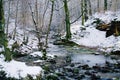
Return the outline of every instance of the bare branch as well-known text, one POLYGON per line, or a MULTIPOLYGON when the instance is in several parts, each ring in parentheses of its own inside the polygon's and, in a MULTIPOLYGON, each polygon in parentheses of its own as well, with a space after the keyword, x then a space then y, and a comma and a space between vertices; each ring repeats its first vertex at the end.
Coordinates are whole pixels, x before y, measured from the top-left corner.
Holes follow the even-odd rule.
POLYGON ((83 11, 81 15, 76 19, 69 24, 72 24, 79 20, 82 16, 85 11, 83 11))

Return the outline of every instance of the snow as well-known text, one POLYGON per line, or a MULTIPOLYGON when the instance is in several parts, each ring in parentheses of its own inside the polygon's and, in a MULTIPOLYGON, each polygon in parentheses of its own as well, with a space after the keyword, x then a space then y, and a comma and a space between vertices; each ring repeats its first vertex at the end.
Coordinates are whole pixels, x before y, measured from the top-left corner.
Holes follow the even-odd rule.
POLYGON ((120 50, 120 40, 114 44, 113 51, 115 51, 120 50))
POLYGON ((106 23, 110 23, 110 21, 111 21, 118 18, 117 12, 114 12, 108 11, 104 13, 94 13, 96 14, 92 17, 99 18, 100 19, 106 23))
POLYGON ((4 60, 4 56, 2 55, 0 55, 0 68, 2 65, 2 69, 0 69, 0 70, 4 70, 7 74, 8 77, 14 77, 19 79, 21 77, 26 77, 27 75, 28 74, 29 74, 34 77, 39 74, 41 74, 39 73, 43 70, 42 69, 41 67, 33 66, 28 66, 23 62, 21 62, 13 60, 9 62, 5 62, 4 60))
POLYGON ((113 12, 107 11, 109 12, 101 13, 96 13, 92 16, 89 18, 87 22, 85 22, 85 26, 82 26, 80 21, 71 25, 72 38, 71 40, 80 45, 83 45, 89 47, 94 47, 99 48, 97 49, 105 52, 111 52, 113 50, 120 50, 120 37, 116 37, 112 36, 106 38, 105 35, 106 33, 104 31, 100 31, 95 28, 94 25, 90 24, 95 20, 93 19, 98 18, 100 19, 106 23, 111 23, 109 22, 115 19, 120 20, 120 14, 119 14, 120 12, 113 12), (86 30, 82 30, 81 28, 86 28, 86 30), (86 26, 88 27, 85 27, 86 26))
POLYGON ((15 41, 11 39, 12 40, 9 40, 8 44, 8 48, 10 48, 11 50, 13 43, 14 45, 15 41))
POLYGON ((38 62, 43 62, 43 60, 35 60, 37 61, 33 61, 37 63, 38 62))
POLYGON ((35 57, 39 56, 42 57, 42 52, 38 51, 36 52, 34 52, 29 55, 31 55, 35 57))
MULTIPOLYGON (((40 57, 44 56, 43 55, 43 53, 39 51, 34 52, 29 54, 35 57, 39 56, 40 57)), ((53 58, 55 54, 48 53, 46 54, 48 57, 52 57, 53 58)))

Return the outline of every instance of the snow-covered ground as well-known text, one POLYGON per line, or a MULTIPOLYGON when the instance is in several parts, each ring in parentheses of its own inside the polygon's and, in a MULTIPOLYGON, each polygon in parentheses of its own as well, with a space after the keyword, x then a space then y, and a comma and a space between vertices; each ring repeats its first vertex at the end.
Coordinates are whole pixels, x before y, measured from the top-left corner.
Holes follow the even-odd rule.
POLYGON ((0 70, 2 70, 6 72, 8 77, 14 77, 19 79, 21 77, 26 77, 27 75, 28 74, 34 77, 35 79, 35 76, 41 73, 42 69, 41 67, 35 66, 28 66, 23 62, 21 62, 13 60, 9 62, 5 62, 4 60, 4 56, 2 55, 0 55, 0 70))
POLYGON ((120 20, 120 12, 113 12, 107 11, 109 12, 101 13, 97 13, 90 17, 87 21, 86 23, 85 21, 85 26, 82 26, 80 21, 77 22, 73 24, 72 25, 71 29, 72 33, 72 41, 73 41, 78 44, 81 45, 83 45, 89 47, 96 47, 100 50, 105 52, 109 52, 113 50, 120 50, 120 37, 116 37, 112 36, 106 38, 105 35, 106 33, 104 31, 100 31, 96 29, 94 25, 90 24, 95 20, 93 19, 98 18, 100 19, 106 23, 110 23, 110 21, 115 20, 113 19, 120 20), (84 28, 86 28, 86 30, 81 30, 84 28), (85 27, 86 26, 88 27, 85 27))

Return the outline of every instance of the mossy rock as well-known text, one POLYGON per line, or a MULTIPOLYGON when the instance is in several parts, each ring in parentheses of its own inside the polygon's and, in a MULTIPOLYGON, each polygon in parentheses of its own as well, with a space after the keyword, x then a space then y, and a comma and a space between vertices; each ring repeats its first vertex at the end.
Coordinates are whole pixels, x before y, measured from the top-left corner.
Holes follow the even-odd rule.
POLYGON ((50 65, 44 65, 43 68, 45 71, 49 72, 50 70, 50 65))
POLYGON ((117 51, 111 51, 111 54, 114 55, 120 55, 120 51, 119 50, 117 51))
POLYGON ((64 39, 58 39, 60 40, 56 40, 52 43, 55 45, 63 45, 72 46, 79 45, 77 44, 72 41, 71 41, 64 39))
POLYGON ((48 75, 46 76, 46 80, 59 80, 57 75, 53 74, 48 75))
POLYGON ((15 51, 14 53, 13 51, 12 57, 14 58, 18 58, 23 57, 28 55, 26 54, 22 54, 21 52, 15 51))
POLYGON ((79 69, 76 68, 72 71, 76 74, 79 74, 79 69))

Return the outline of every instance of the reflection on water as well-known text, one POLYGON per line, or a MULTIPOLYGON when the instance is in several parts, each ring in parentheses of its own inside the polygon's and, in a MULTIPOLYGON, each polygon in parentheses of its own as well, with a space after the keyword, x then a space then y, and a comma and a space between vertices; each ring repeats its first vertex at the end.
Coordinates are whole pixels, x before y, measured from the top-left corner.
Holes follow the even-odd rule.
POLYGON ((100 65, 105 65, 103 64, 107 61, 106 60, 110 62, 114 62, 109 58, 104 56, 105 55, 101 55, 87 54, 75 54, 73 55, 72 56, 72 62, 77 63, 79 62, 88 64, 89 66, 93 66, 97 64, 100 65))
POLYGON ((108 61, 112 63, 115 62, 109 57, 107 57, 101 54, 99 55, 92 54, 97 52, 94 50, 89 49, 81 47, 73 46, 67 46, 61 45, 57 46, 55 45, 49 44, 50 48, 48 50, 48 54, 60 56, 63 56, 70 55, 72 59, 73 64, 74 63, 84 63, 89 65, 90 66, 96 65, 96 64, 100 65, 104 65, 105 62, 108 61))
MULTIPOLYGON (((110 56, 106 56, 94 50, 82 47, 73 46, 69 46, 59 45, 60 46, 53 45, 51 44, 49 49, 48 50, 48 54, 60 56, 71 56, 72 62, 73 63, 80 63, 81 65, 81 62, 84 66, 84 64, 88 64, 89 66, 90 67, 95 66, 97 63, 97 65, 102 67, 103 65, 103 68, 106 64, 106 62, 115 63, 116 63, 116 60, 111 59, 111 58, 110 56)), ((109 73, 104 73, 98 72, 99 75, 104 78, 110 78, 119 77, 120 73, 113 73, 107 72, 109 73)), ((103 80, 105 79, 100 79, 103 80)))

